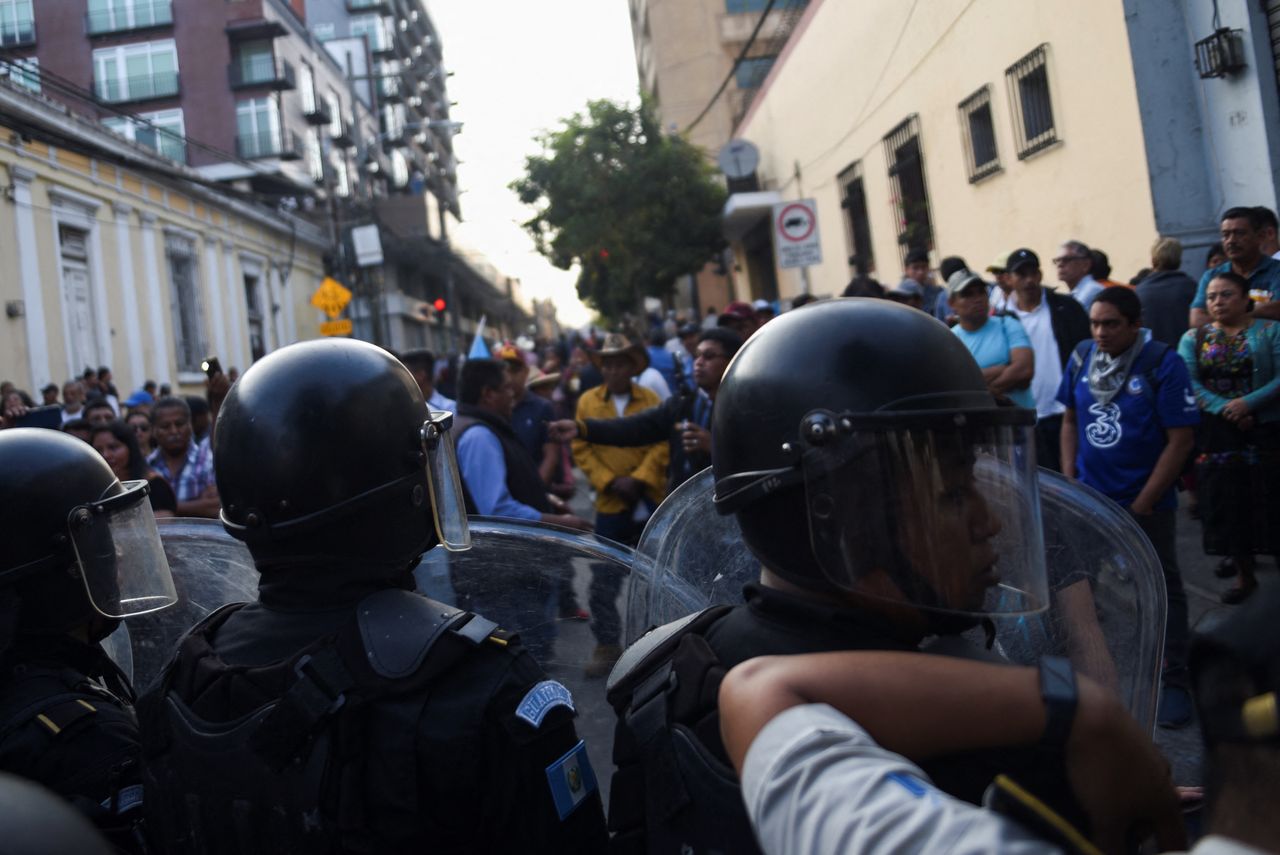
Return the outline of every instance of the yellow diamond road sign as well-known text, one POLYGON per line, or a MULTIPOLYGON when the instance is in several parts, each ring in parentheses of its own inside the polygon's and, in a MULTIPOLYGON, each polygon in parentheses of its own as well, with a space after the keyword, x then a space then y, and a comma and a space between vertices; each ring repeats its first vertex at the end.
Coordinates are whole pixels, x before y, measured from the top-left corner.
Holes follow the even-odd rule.
POLYGON ((350 335, 353 330, 353 323, 350 318, 320 323, 320 331, 323 336, 343 336, 350 335))
POLYGON ((331 277, 325 277, 321 284, 311 297, 311 304, 322 311, 331 319, 335 319, 344 309, 352 297, 352 292, 331 277))

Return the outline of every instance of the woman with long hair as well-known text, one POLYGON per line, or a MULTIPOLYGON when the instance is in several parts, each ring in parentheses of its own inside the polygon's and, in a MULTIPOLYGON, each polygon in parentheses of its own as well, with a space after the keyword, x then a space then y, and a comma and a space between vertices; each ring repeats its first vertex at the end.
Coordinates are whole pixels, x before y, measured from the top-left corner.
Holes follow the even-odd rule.
POLYGON ((176 516, 177 507, 176 496, 166 480, 147 466, 134 429, 118 418, 93 428, 89 441, 107 463, 120 481, 147 480, 150 487, 149 498, 156 518, 176 516))
POLYGON ((1237 575, 1236 584, 1221 595, 1224 603, 1241 603, 1257 586, 1254 555, 1280 553, 1280 533, 1273 524, 1280 507, 1280 323, 1253 317, 1248 281, 1231 271, 1217 274, 1207 285, 1206 302, 1211 321, 1199 329, 1188 330, 1179 343, 1179 352, 1187 365, 1202 416, 1197 476, 1205 553, 1229 557, 1237 575))

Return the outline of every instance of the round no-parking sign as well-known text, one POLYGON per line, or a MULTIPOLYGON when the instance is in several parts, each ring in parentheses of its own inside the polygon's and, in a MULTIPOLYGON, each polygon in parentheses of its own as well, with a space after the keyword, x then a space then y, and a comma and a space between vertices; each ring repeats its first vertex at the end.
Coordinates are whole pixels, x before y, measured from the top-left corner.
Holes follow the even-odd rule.
POLYGON ((773 221, 774 245, 778 266, 782 268, 805 267, 820 264, 822 259, 817 223, 816 202, 812 198, 775 204, 772 209, 773 221))

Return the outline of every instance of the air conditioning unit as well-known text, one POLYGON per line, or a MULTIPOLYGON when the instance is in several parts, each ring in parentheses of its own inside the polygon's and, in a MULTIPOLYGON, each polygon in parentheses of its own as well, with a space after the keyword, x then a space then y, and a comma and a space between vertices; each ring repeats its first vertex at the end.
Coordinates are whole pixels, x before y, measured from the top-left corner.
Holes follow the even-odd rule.
POLYGON ((1219 28, 1210 36, 1197 42, 1195 46, 1196 53, 1195 64, 1201 78, 1225 77, 1237 73, 1246 66, 1243 43, 1242 30, 1225 28, 1219 28))

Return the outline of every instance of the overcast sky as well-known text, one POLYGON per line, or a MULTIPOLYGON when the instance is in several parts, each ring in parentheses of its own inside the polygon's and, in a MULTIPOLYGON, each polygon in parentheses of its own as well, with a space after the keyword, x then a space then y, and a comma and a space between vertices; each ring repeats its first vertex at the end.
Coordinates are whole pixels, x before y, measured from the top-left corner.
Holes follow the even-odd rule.
POLYGON ((592 98, 637 101, 637 80, 627 0, 425 0, 443 44, 445 66, 453 75, 448 82, 449 99, 458 102, 450 117, 465 124, 455 142, 463 222, 456 235, 457 244, 481 251, 501 273, 519 278, 529 296, 554 298, 562 325, 577 326, 589 321, 589 312, 575 297, 575 271, 560 271, 539 256, 519 224, 530 216, 506 185, 523 174, 524 157, 539 150, 534 137, 585 106, 592 98))

